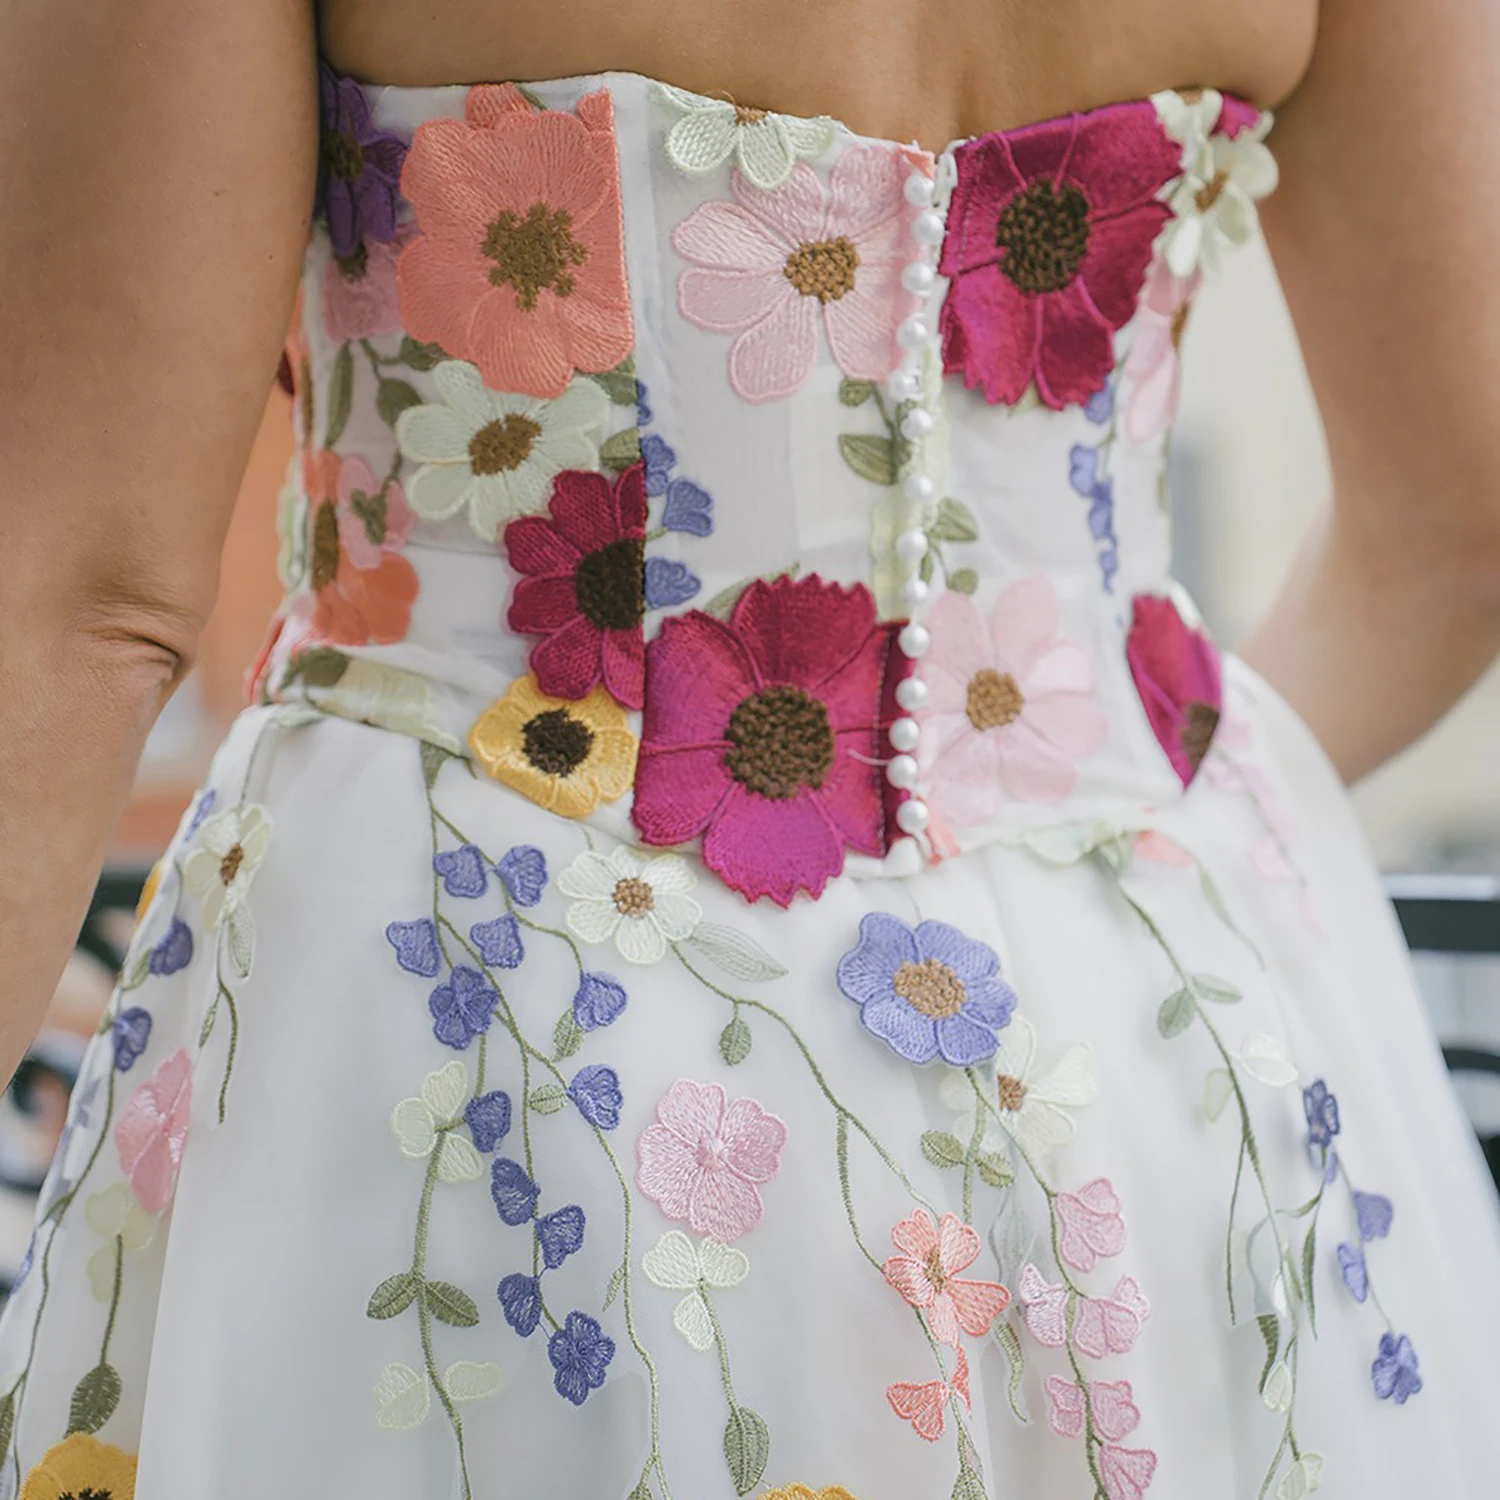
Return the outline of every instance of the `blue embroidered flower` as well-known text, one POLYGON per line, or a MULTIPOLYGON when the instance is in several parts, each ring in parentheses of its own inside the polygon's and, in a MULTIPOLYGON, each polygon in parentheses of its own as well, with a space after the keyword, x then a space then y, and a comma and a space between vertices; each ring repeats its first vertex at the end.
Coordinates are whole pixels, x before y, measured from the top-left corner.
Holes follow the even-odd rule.
POLYGON ((150 973, 159 977, 169 976, 187 967, 193 958, 194 942, 191 931, 185 922, 174 916, 165 934, 151 949, 148 958, 148 968, 150 973))
POLYGON ((1318 1079, 1303 1091, 1304 1110, 1309 1132, 1309 1143, 1315 1147, 1327 1148, 1341 1131, 1337 1099, 1329 1090, 1324 1080, 1318 1079))
POLYGON ((503 1222, 512 1226, 518 1226, 532 1219, 540 1192, 538 1186, 519 1163, 507 1158, 497 1158, 491 1165, 491 1192, 497 1210, 503 1222))
POLYGON ((514 915, 507 914, 498 918, 472 926, 469 936, 488 966, 513 970, 524 960, 524 950, 518 921, 514 915))
POLYGON ((139 1007, 131 1007, 118 1014, 113 1021, 112 1029, 115 1067, 122 1072, 129 1071, 144 1051, 149 1041, 153 1022, 150 1013, 139 1007))
POLYGON ((610 1025, 622 1014, 629 1001, 623 986, 613 976, 603 973, 583 972, 573 1002, 573 1013, 578 1025, 586 1032, 610 1025))
POLYGON ((548 871, 545 856, 537 847, 524 845, 511 848, 499 861, 496 872, 509 895, 519 906, 534 907, 540 900, 548 880, 548 871))
POLYGON ((642 436, 640 444, 647 496, 658 497, 666 493, 673 468, 677 461, 677 454, 664 439, 655 433, 642 436))
POLYGON ((209 788, 201 796, 195 808, 185 834, 185 839, 191 839, 213 810, 217 801, 216 789, 209 788))
POLYGON ((480 972, 467 966, 454 967, 448 982, 435 988, 429 998, 429 1009, 434 1019, 434 1033, 438 1040, 458 1050, 466 1050, 476 1036, 488 1031, 498 999, 497 991, 480 972))
POLYGON ((435 923, 430 919, 424 918, 409 922, 391 922, 386 926, 385 935, 395 951, 398 963, 403 970, 426 978, 437 977, 441 967, 441 958, 435 923))
POLYGON ((1398 1405, 1403 1405, 1408 1398, 1422 1391, 1423 1384, 1418 1368, 1418 1358, 1408 1336, 1387 1333, 1382 1335, 1378 1355, 1372 1366, 1372 1376, 1376 1395, 1380 1399, 1392 1399, 1398 1405))
POLYGON ((945 923, 929 920, 912 929, 890 913, 869 913, 860 921, 860 943, 840 960, 836 977, 841 991, 861 1006, 861 1022, 909 1062, 924 1063, 939 1055, 953 1066, 966 1067, 989 1058, 997 1051, 997 1032, 1008 1024, 1018 998, 998 974, 998 959, 993 950, 945 923))
POLYGON ((33 1231, 22 1260, 11 1286, 10 1294, 13 1298, 18 1293, 28 1277, 33 1267, 36 1238, 35 1231, 33 1231))
POLYGON ((1091 535, 1097 544, 1097 559, 1105 592, 1110 594, 1119 566, 1118 541, 1114 528, 1114 500, 1112 480, 1099 475, 1100 455, 1099 449, 1085 445, 1075 445, 1070 451, 1070 483, 1075 492, 1090 501, 1088 524, 1091 535))
POLYGON ((433 868, 441 876, 447 893, 451 896, 462 898, 473 898, 483 895, 488 885, 487 867, 479 849, 470 843, 452 851, 440 851, 433 856, 433 868))
POLYGON ((661 518, 661 525, 667 530, 687 533, 699 537, 706 537, 713 532, 713 498, 699 485, 687 478, 676 478, 668 484, 666 501, 661 518))
POLYGON ((653 418, 653 413, 648 401, 648 388, 646 383, 637 379, 635 383, 636 395, 636 418, 638 426, 643 427, 649 424, 653 418))
POLYGON ((523 1338, 534 1332, 540 1320, 542 1308, 539 1278, 513 1272, 502 1280, 497 1289, 497 1296, 508 1324, 523 1338))
POLYGON ((483 1153, 493 1152, 499 1143, 509 1133, 512 1112, 511 1101, 506 1093, 496 1090, 474 1098, 466 1107, 464 1114, 476 1149, 483 1153))
POLYGON ((1353 1198, 1361 1240, 1370 1241, 1384 1238, 1389 1234, 1393 1219, 1393 1203, 1382 1195, 1354 1191, 1353 1198))
POLYGON ((1083 408, 1086 419, 1095 425, 1104 425, 1114 413, 1114 389, 1112 383, 1108 383, 1091 396, 1083 408))
POLYGON ((617 1074, 608 1066, 594 1064, 583 1067, 574 1077, 567 1092, 582 1116, 591 1124, 603 1130, 612 1130, 618 1126, 623 1097, 617 1074))
POLYGON ((549 1342, 548 1354, 555 1371, 554 1384, 558 1393, 576 1405, 582 1405, 590 1391, 603 1385, 607 1368, 615 1353, 614 1341, 605 1334, 597 1320, 579 1311, 568 1313, 563 1327, 553 1333, 549 1342))
POLYGON ((538 1218, 535 1225, 535 1232, 546 1269, 557 1269, 570 1255, 579 1251, 583 1246, 586 1221, 584 1211, 579 1205, 569 1205, 538 1218))
POLYGON ((684 603, 696 596, 701 588, 701 580, 681 562, 658 557, 646 559, 644 574, 644 597, 647 608, 654 610, 684 603))
POLYGON ((1337 1247, 1336 1253, 1344 1285, 1359 1304, 1365 1302, 1369 1290, 1368 1271, 1364 1252, 1361 1247, 1341 1242, 1337 1247))

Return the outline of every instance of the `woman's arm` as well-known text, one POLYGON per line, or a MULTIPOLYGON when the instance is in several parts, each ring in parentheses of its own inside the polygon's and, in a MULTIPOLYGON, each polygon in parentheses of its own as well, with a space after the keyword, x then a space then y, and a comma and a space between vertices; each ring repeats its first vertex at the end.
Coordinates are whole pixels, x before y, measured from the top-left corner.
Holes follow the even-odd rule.
POLYGON ((1494 104, 1500 65, 1500 7, 1461 0, 1325 0, 1312 71, 1280 115, 1275 137, 1283 184, 1266 206, 1265 223, 1327 429, 1336 492, 1272 611, 1243 653, 1303 714, 1348 780, 1369 771, 1427 730, 1472 684, 1500 648, 1500 133, 1494 104))
POLYGON ((307 0, 10 0, 0 8, 0 1003, 0 1077, 8 1077, 34 1032, 70 949, 151 724, 188 669, 216 594, 220 547, 288 324, 313 195, 317 134, 313 20, 307 0))

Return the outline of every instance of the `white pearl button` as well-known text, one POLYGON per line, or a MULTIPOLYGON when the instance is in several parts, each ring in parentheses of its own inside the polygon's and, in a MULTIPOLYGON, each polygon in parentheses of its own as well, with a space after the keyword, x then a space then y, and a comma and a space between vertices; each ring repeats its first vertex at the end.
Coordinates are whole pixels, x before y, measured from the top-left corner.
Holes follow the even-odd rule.
POLYGON ((902 487, 905 495, 910 501, 926 503, 932 500, 936 494, 936 485, 929 476, 919 473, 911 473, 903 481, 902 487))
POLYGON ((916 786, 919 774, 918 762, 910 754, 901 754, 891 759, 886 769, 886 777, 891 785, 901 790, 910 790, 916 786))
POLYGON ((942 242, 944 235, 944 221, 941 215, 931 209, 926 209, 915 217, 912 228, 913 235, 921 243, 935 246, 942 242))
POLYGON ((926 803, 918 799, 910 798, 902 803, 896 810, 896 822, 901 830, 910 835, 920 834, 926 829, 930 820, 930 814, 926 803))
POLYGON ((898 643, 904 655, 913 659, 921 657, 929 649, 931 642, 930 633, 926 627, 916 622, 910 622, 899 632, 898 643))
POLYGON ((903 533, 897 538, 896 549, 899 557, 909 563, 919 562, 928 550, 928 539, 922 530, 911 530, 903 533))
POLYGON ((888 397, 898 403, 916 399, 920 393, 920 383, 916 372, 902 369, 895 372, 888 378, 886 386, 888 397))
POLYGON ((915 315, 902 321, 897 328, 897 340, 904 348, 913 349, 923 344, 928 339, 928 329, 924 320, 915 315))
POLYGON ((906 290, 921 296, 930 290, 935 280, 935 273, 932 267, 924 261, 914 261, 902 271, 901 280, 906 290))
POLYGON ((904 416, 901 425, 901 432, 907 439, 914 440, 923 438, 930 434, 934 427, 934 419, 930 412, 921 407, 915 407, 904 416))
POLYGON ((909 712, 918 711, 925 703, 928 696, 927 686, 919 677, 911 676, 898 683, 895 692, 895 696, 900 706, 909 712))
POLYGON ((925 207, 932 202, 935 191, 935 185, 931 178, 920 172, 913 172, 906 180, 904 187, 905 195, 909 203, 918 207, 925 207))
POLYGON ((925 602, 930 592, 928 584, 919 577, 914 577, 907 580, 902 589, 903 598, 908 606, 914 609, 925 602))
POLYGON ((894 721, 890 726, 889 737, 891 744, 896 750, 904 753, 914 751, 920 740, 920 727, 915 719, 903 717, 894 721))

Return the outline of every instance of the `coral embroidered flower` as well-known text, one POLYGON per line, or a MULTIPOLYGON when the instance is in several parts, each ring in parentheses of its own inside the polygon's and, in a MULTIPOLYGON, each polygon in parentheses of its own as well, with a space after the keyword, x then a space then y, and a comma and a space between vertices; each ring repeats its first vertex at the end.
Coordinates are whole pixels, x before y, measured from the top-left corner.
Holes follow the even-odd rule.
POLYGON ((158 1214, 168 1206, 174 1191, 191 1117, 192 1074, 191 1060, 186 1050, 179 1049, 161 1063, 150 1080, 139 1086, 126 1103, 115 1125, 114 1138, 121 1165, 139 1202, 148 1213, 158 1214))
POLYGON ((698 95, 669 85, 657 85, 656 93, 681 113, 664 141, 667 157, 681 172, 698 177, 722 166, 732 158, 752 186, 765 192, 776 188, 788 179, 798 158, 814 159, 830 149, 837 137, 837 124, 828 117, 798 118, 698 95))
POLYGON ((1171 424, 1177 412, 1181 380, 1180 346, 1190 312, 1202 278, 1197 272, 1186 278, 1176 275, 1162 259, 1152 269, 1134 327, 1130 352, 1123 373, 1132 384, 1126 407, 1126 431, 1132 443, 1150 442, 1171 424))
POLYGON ((707 1237, 696 1243, 680 1230, 667 1230, 643 1258, 642 1268, 650 1282, 662 1289, 685 1292, 674 1311, 673 1324, 695 1351, 704 1352, 716 1342, 713 1318, 704 1295, 706 1290, 727 1290, 742 1284, 749 1273, 749 1262, 744 1253, 707 1237))
POLYGON ((490 388, 543 397, 562 396, 575 371, 602 372, 618 366, 632 350, 634 338, 623 246, 623 228, 612 100, 605 89, 581 98, 576 113, 533 109, 515 87, 483 85, 468 90, 464 120, 432 119, 418 126, 402 173, 401 188, 415 212, 420 234, 401 256, 398 273, 403 319, 410 333, 478 366, 490 388))
POLYGON ((401 1100, 392 1111, 391 1124, 402 1153, 410 1159, 423 1160, 437 1152, 437 1177, 446 1183, 478 1180, 485 1172, 477 1150, 455 1128, 462 1122, 471 1091, 470 1078, 465 1064, 456 1059, 425 1077, 418 1096, 401 1100))
POLYGON ((1157 194, 1180 173, 1180 154, 1149 105, 1123 105, 1013 132, 987 134, 956 149, 957 181, 950 204, 940 270, 952 282, 940 316, 945 369, 962 375, 968 388, 982 386, 990 403, 1015 405, 1033 383, 1042 402, 1055 409, 1085 402, 1102 388, 1115 364, 1113 334, 1132 318, 1159 231, 1170 213, 1157 194))
POLYGON ((728 1245, 759 1223, 763 1208, 758 1188, 776 1176, 787 1135, 785 1124, 750 1098, 727 1099, 723 1087, 677 1080, 657 1104, 656 1119, 637 1140, 638 1188, 670 1219, 686 1221, 692 1229, 728 1245))
POLYGON ((349 256, 329 255, 322 278, 321 308, 325 331, 331 341, 342 343, 403 330, 395 271, 400 253, 411 237, 407 232, 386 243, 365 239, 349 256))
POLYGON ((912 1216, 897 1223, 891 1236, 900 1254, 888 1258, 882 1268, 887 1282, 913 1306, 926 1314, 933 1338, 959 1348, 961 1332, 981 1338, 1010 1303, 1010 1292, 1001 1284, 962 1278, 957 1274, 972 1264, 981 1250, 978 1233, 952 1213, 945 1213, 939 1225, 925 1209, 918 1209, 912 1216))
POLYGON ((887 1401, 898 1416, 908 1421, 919 1436, 930 1442, 938 1442, 946 1429, 946 1410, 951 1398, 962 1398, 966 1405, 971 1405, 970 1374, 966 1352, 959 1346, 952 1381, 937 1380, 921 1383, 897 1382, 888 1387, 886 1393, 887 1401))
POLYGON ((553 399, 488 389, 474 364, 452 359, 436 365, 431 376, 439 401, 407 408, 396 420, 395 434, 404 457, 420 466, 407 483, 411 506, 422 518, 437 521, 465 511, 477 537, 491 543, 506 520, 543 510, 553 479, 566 469, 593 470, 599 465, 596 432, 608 412, 609 400, 597 383, 583 378, 558 391, 553 399))
POLYGON ((601 473, 566 471, 557 476, 548 515, 514 519, 504 530, 504 543, 512 568, 519 574, 506 620, 511 631, 544 638, 530 651, 530 666, 542 691, 558 697, 577 700, 601 683, 623 707, 641 709, 644 695, 645 538, 647 509, 643 467, 639 463, 625 470, 614 483, 601 473))
POLYGON ((554 1386, 558 1393, 576 1405, 582 1405, 591 1390, 602 1386, 615 1351, 614 1341, 603 1333, 601 1326, 595 1319, 579 1311, 568 1313, 564 1326, 552 1334, 548 1348, 549 1359, 554 1369, 554 1386))
POLYGON ((862 585, 848 588, 812 576, 753 582, 742 594, 727 623, 699 610, 666 619, 647 649, 647 701, 632 818, 647 845, 675 845, 702 833, 704 862, 751 901, 767 895, 784 907, 800 889, 816 896, 843 867, 845 846, 877 856, 885 847, 882 780, 876 768, 882 752, 882 692, 890 647, 890 628, 876 623, 872 597, 862 585))
POLYGON ((573 899, 567 914, 568 927, 583 941, 596 944, 613 939, 622 957, 635 964, 657 963, 666 953, 668 945, 688 939, 701 918, 701 907, 688 893, 697 882, 687 862, 674 854, 643 860, 622 846, 607 856, 590 850, 580 853, 558 879, 558 890, 573 899))
POLYGON ((597 688, 581 701, 571 702, 543 695, 530 673, 516 681, 472 726, 468 742, 480 764, 490 775, 548 809, 567 817, 584 818, 602 802, 613 802, 629 790, 636 772, 637 742, 628 727, 625 712, 603 688, 597 688))
POLYGON ((1086 1184, 1075 1193, 1061 1193, 1054 1199, 1053 1208, 1059 1225, 1059 1253, 1068 1266, 1081 1273, 1090 1272, 1099 1259, 1119 1255, 1125 1247, 1126 1227, 1120 1212, 1120 1201, 1111 1183, 1105 1178, 1097 1178, 1086 1184))
POLYGON ((697 208, 672 233, 673 248, 689 263, 677 282, 681 315, 706 332, 737 333, 728 361, 730 385, 746 401, 762 402, 788 396, 803 386, 817 364, 821 323, 834 361, 846 376, 872 380, 885 379, 900 360, 895 327, 917 304, 899 278, 911 254, 910 224, 916 211, 904 196, 904 183, 912 168, 898 148, 872 143, 848 147, 832 168, 828 198, 815 172, 803 162, 794 165, 782 186, 763 191, 738 170, 730 176, 734 203, 712 201, 697 208))
POLYGON ((85 1216, 90 1228, 106 1241, 90 1258, 86 1271, 95 1300, 107 1303, 114 1297, 123 1255, 126 1251, 135 1252, 147 1248, 154 1236, 157 1221, 137 1200, 130 1187, 125 1182, 117 1182, 101 1192, 92 1195, 85 1204, 85 1216))
POLYGON ((1133 602, 1133 620, 1126 647, 1128 663, 1150 725, 1184 787, 1190 785, 1210 748, 1223 710, 1222 681, 1218 650, 1205 634, 1186 625, 1172 601, 1162 596, 1140 595, 1133 602))
POLYGON ((891 914, 872 912, 861 918, 859 943, 839 960, 836 978, 842 992, 861 1007, 861 1023, 909 1062, 926 1063, 939 1055, 955 1067, 968 1067, 994 1055, 998 1032, 1009 1023, 1017 996, 999 975, 999 962, 994 950, 945 923, 927 919, 913 929, 891 914))
POLYGON ((922 665, 929 691, 920 746, 929 805, 945 822, 967 827, 993 818, 1005 799, 1057 801, 1071 794, 1079 780, 1078 762, 1098 751, 1108 733, 1108 717, 1094 699, 1095 666, 1081 645, 1057 637, 1060 607, 1054 583, 1043 574, 1008 586, 996 600, 987 622, 971 600, 957 592, 945 592, 926 617, 933 643, 922 665))
POLYGON ((408 147, 399 137, 375 128, 363 90, 356 81, 339 76, 319 60, 320 146, 316 212, 326 216, 335 256, 354 257, 367 240, 390 242, 396 235, 398 187, 408 147))
POLYGON ((253 954, 254 926, 247 896, 272 837, 272 824, 266 810, 253 804, 231 808, 205 821, 197 835, 197 846, 183 864, 183 882, 188 890, 202 897, 205 926, 212 931, 224 926, 232 959, 242 976, 248 974, 253 954))
POLYGON ((50 1449, 28 1473, 20 1492, 20 1500, 135 1500, 137 1460, 134 1456, 80 1432, 72 1435, 50 1449))
POLYGON ((1388 1332, 1381 1336, 1378 1354, 1372 1366, 1372 1376, 1375 1392, 1378 1399, 1392 1399, 1396 1405, 1404 1405, 1407 1399, 1423 1390, 1423 1382, 1418 1370, 1419 1361, 1409 1337, 1388 1332))
POLYGON ((416 522, 400 485, 393 479, 382 485, 363 458, 351 455, 343 459, 339 467, 336 507, 339 543, 348 559, 357 570, 379 569, 387 552, 399 552, 405 545, 416 522))

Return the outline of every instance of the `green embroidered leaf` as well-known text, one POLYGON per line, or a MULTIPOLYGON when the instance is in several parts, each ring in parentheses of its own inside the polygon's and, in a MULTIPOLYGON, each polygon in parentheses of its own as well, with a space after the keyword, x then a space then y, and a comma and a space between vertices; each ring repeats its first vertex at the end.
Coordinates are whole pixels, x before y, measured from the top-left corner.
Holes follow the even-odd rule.
POLYGON ((1171 995, 1161 1005, 1158 1016, 1158 1029, 1163 1038, 1171 1039, 1183 1033, 1192 1023, 1197 1013, 1197 1005, 1190 991, 1183 987, 1171 995))
POLYGON ((1315 1218, 1311 1223, 1304 1241, 1302 1255, 1302 1276, 1311 1329, 1315 1337, 1317 1333, 1316 1324, 1316 1303, 1314 1281, 1316 1246, 1317 1221, 1315 1218))
POLYGON ((1290 1216, 1294 1218, 1302 1218, 1320 1206, 1324 1191, 1321 1187, 1318 1193, 1294 1210, 1290 1211, 1290 1216))
POLYGON ((964 1464, 960 1469, 952 1494, 952 1500, 988 1500, 982 1482, 973 1469, 964 1464))
POLYGON ((354 373, 351 346, 346 342, 340 348, 333 365, 328 391, 328 409, 324 448, 333 449, 344 429, 351 411, 354 373))
POLYGON ((947 587, 951 590, 960 594, 971 595, 976 591, 978 583, 978 574, 973 568, 960 568, 949 574, 947 580, 947 587))
POLYGON ((472 1298, 458 1287, 442 1281, 428 1281, 423 1288, 423 1297, 425 1304, 434 1317, 449 1326, 463 1328, 476 1326, 479 1321, 479 1312, 472 1298))
POLYGON ((1298 1301, 1307 1301, 1298 1270, 1288 1250, 1283 1256, 1283 1274, 1291 1289, 1298 1301))
POLYGON ((121 1378, 117 1371, 107 1363, 101 1363, 82 1378, 75 1389, 72 1397, 67 1432, 69 1436, 78 1433, 93 1435, 103 1427, 117 1407, 123 1388, 121 1378))
POLYGON ((982 1152, 978 1159, 978 1170, 983 1181, 991 1187, 1002 1188, 1010 1186, 1014 1181, 1014 1171, 1005 1156, 995 1152, 982 1152))
POLYGON ((1235 1003, 1243 999, 1243 992, 1231 982, 1209 974, 1197 974, 1193 976, 1198 998, 1223 1003, 1235 1003))
POLYGON ((425 784, 429 792, 433 788, 439 773, 445 763, 451 760, 462 760, 462 757, 438 745, 423 740, 420 745, 420 755, 425 784))
POLYGON ((553 1036, 555 1055, 559 1060, 570 1057, 578 1051, 583 1039, 584 1034, 570 1007, 562 1015, 556 1025, 553 1036))
POLYGON ((996 1339, 1006 1354, 1010 1367, 1010 1375, 1007 1393, 1012 1412, 1020 1423, 1029 1424, 1029 1419, 1020 1403, 1020 1393, 1024 1375, 1025 1364, 1023 1348, 1015 1329, 1009 1321, 997 1320, 993 1326, 996 1339))
POLYGON ((614 405, 633 406, 638 401, 633 356, 628 356, 622 363, 609 371, 589 373, 589 377, 605 391, 614 405))
POLYGON ((566 1095, 562 1088, 555 1084, 545 1084, 532 1091, 529 1101, 530 1107, 540 1114, 548 1115, 557 1112, 565 1107, 566 1095))
POLYGON ((327 647, 312 647, 300 653, 296 662, 299 674, 309 686, 327 688, 337 686, 349 668, 350 658, 343 653, 327 647))
POLYGON ((743 1062, 750 1052, 752 1044, 752 1034, 748 1025, 736 1014, 721 1034, 719 1041, 720 1055, 728 1066, 736 1066, 743 1062))
POLYGON ((607 468, 617 471, 623 471, 641 460, 640 428, 634 425, 613 435, 602 444, 599 451, 601 463, 607 468))
POLYGON ((873 381, 845 377, 839 384, 839 399, 845 407, 856 408, 868 402, 875 394, 876 386, 873 381))
POLYGON ((923 582, 930 583, 935 572, 936 548, 925 552, 919 565, 919 575, 923 582))
POLYGON ((788 971, 751 937, 725 925, 702 922, 685 941, 734 978, 749 982, 768 981, 785 976, 788 971))
POLYGON ((938 1131, 926 1131, 921 1138, 921 1150, 925 1159, 938 1168, 946 1169, 961 1166, 967 1157, 966 1149, 956 1136, 948 1132, 938 1131))
POLYGON ((148 974, 151 955, 149 948, 140 953, 132 969, 124 987, 129 990, 137 989, 145 980, 148 974))
POLYGON ((199 1034, 198 1045, 200 1049, 206 1045, 212 1034, 215 1026, 220 998, 216 995, 214 1001, 206 1013, 199 1034))
POLYGON ((647 1478, 643 1477, 631 1494, 628 1500, 655 1500, 647 1478))
POLYGON ((419 1282, 412 1272, 408 1271, 389 1277, 379 1285, 371 1296, 367 1308, 367 1318, 382 1320, 396 1316, 410 1306, 418 1292, 419 1282))
POLYGON ((947 542, 963 543, 977 541, 980 533, 978 525, 971 511, 960 501, 947 496, 940 501, 936 518, 928 528, 928 537, 947 542))
POLYGON ((377 388, 376 405, 378 415, 387 426, 394 427, 397 419, 404 410, 422 403, 422 398, 412 385, 404 380, 383 377, 377 388))
POLYGON ((0 1398, 0 1456, 8 1453, 14 1428, 15 1408, 15 1397, 13 1389, 0 1398))
POLYGON ((737 1495, 744 1496, 757 1486, 764 1472, 769 1458, 770 1436, 765 1421, 749 1408, 735 1407, 731 1412, 724 1434, 724 1452, 737 1495))
POLYGON ((1266 1313, 1259 1316, 1257 1322, 1267 1349, 1266 1357, 1258 1383, 1258 1390, 1264 1391, 1265 1384, 1279 1352, 1280 1336, 1279 1320, 1275 1314, 1266 1313))
POLYGON ((724 620, 729 618, 742 595, 752 582, 760 581, 771 582, 780 577, 796 578, 800 571, 800 562, 794 562, 788 568, 731 584, 714 596, 701 607, 704 612, 724 620))
POLYGON ((421 342, 405 334, 402 339, 396 360, 417 371, 424 372, 429 371, 438 363, 445 360, 449 357, 438 344, 421 342))
POLYGON ((608 1310, 619 1293, 623 1285, 625 1273, 623 1265, 615 1268, 610 1278, 602 1305, 602 1310, 608 1310))
POLYGON ((890 438, 863 434, 843 434, 839 439, 840 451, 845 461, 856 474, 873 483, 884 486, 895 485, 897 477, 897 465, 893 442, 890 438))

